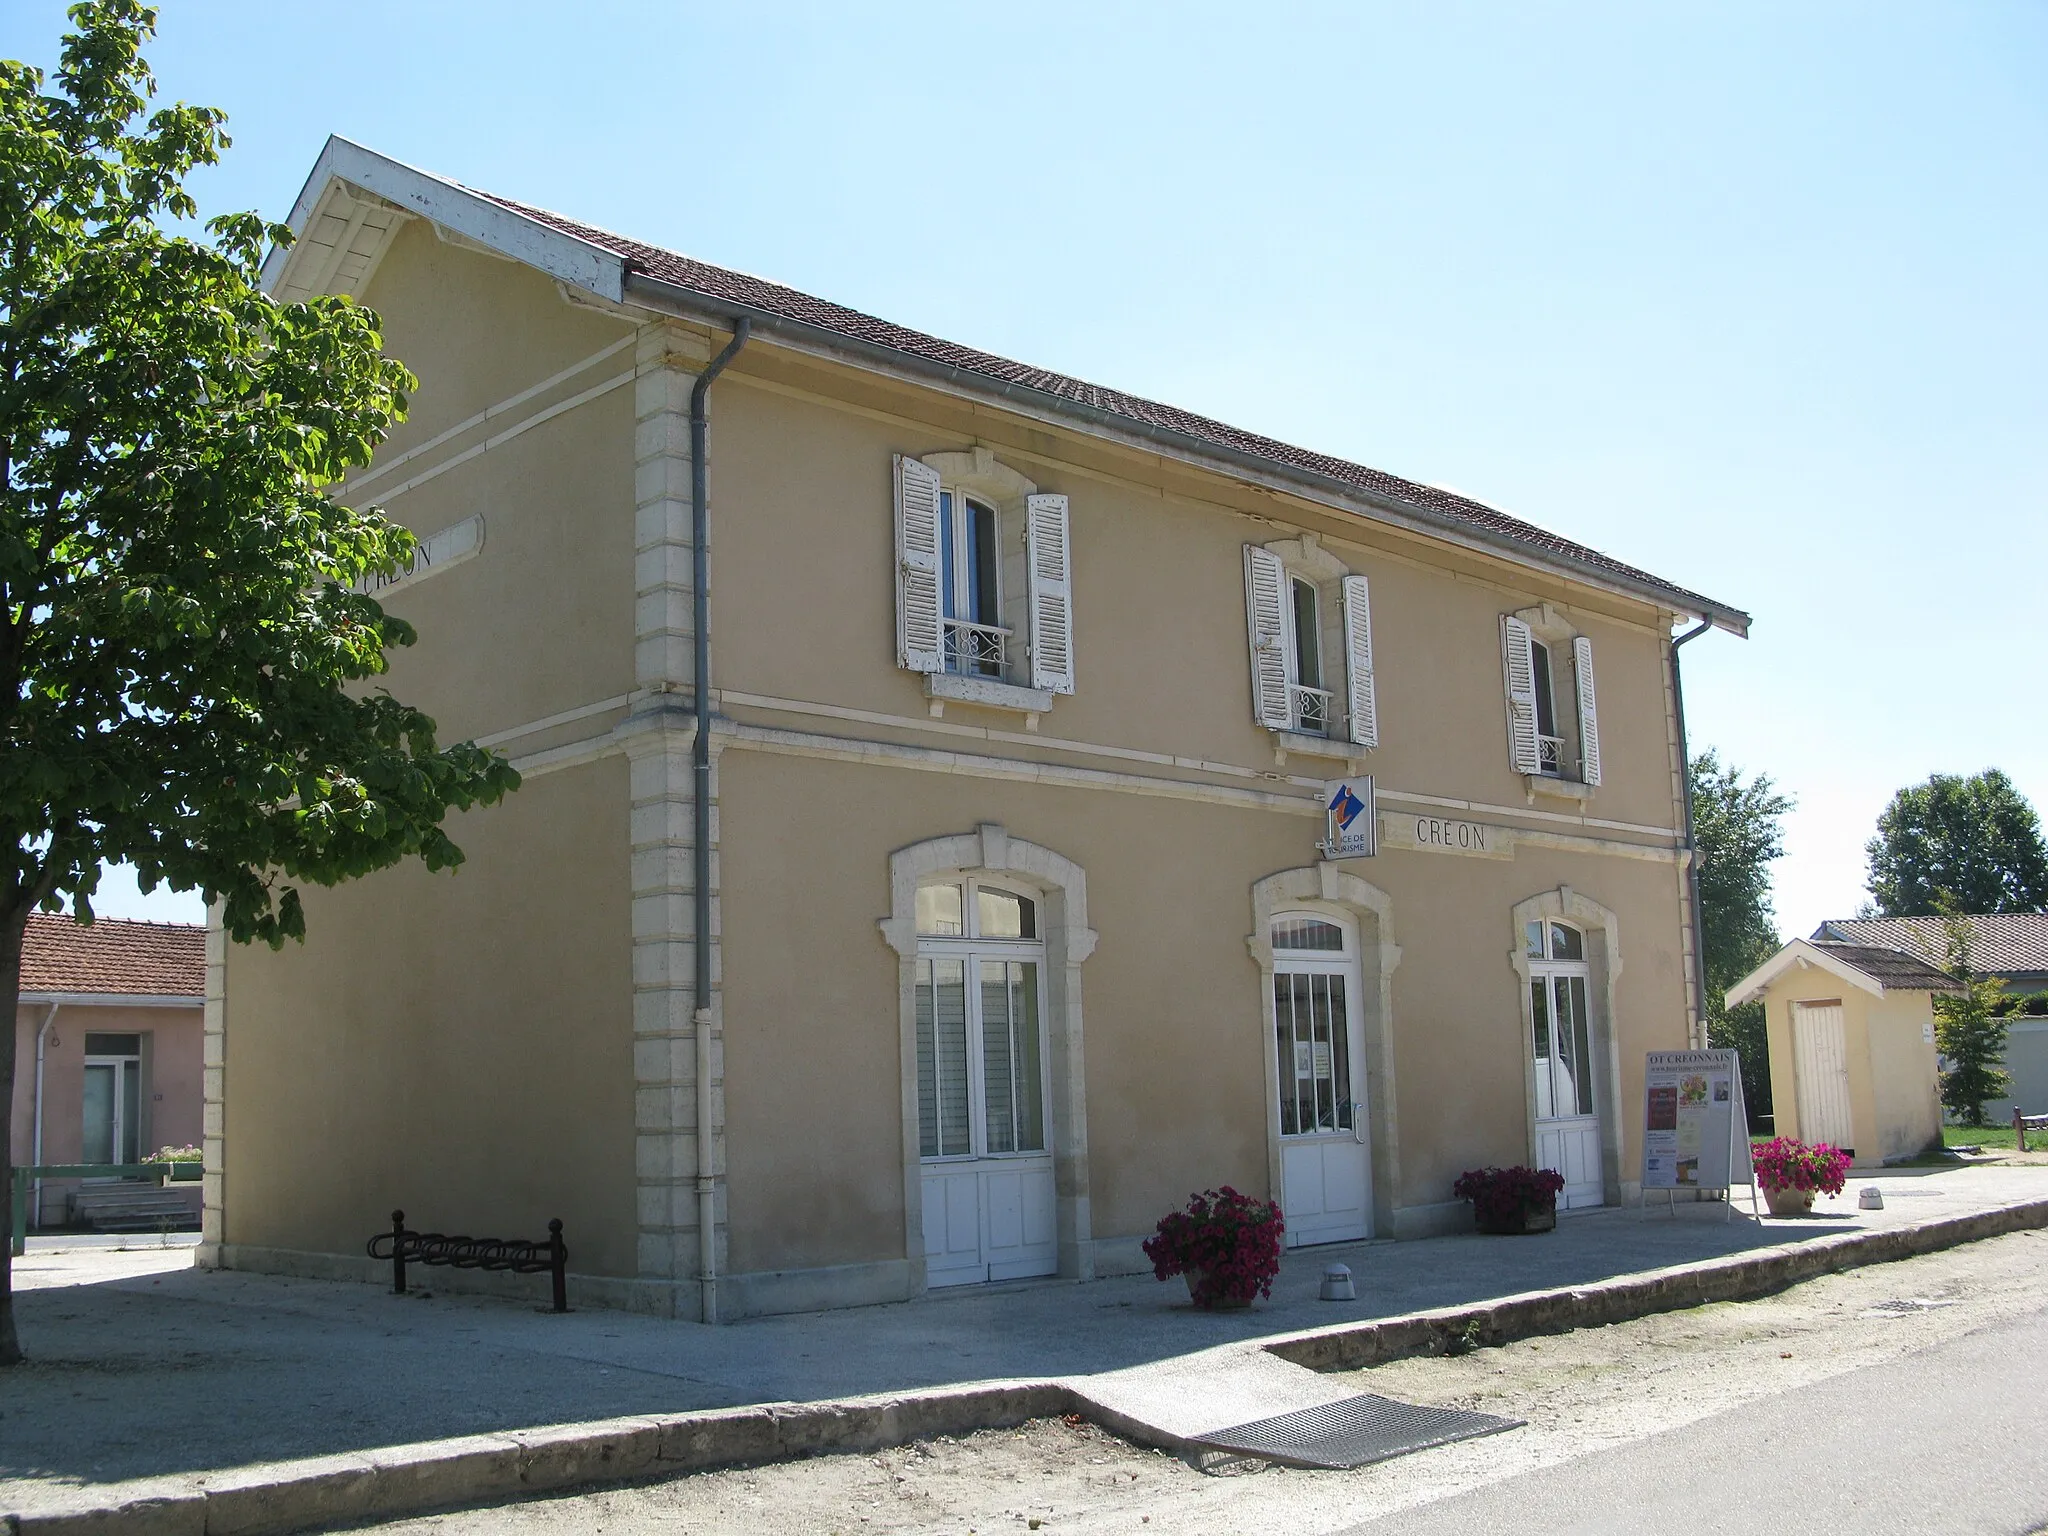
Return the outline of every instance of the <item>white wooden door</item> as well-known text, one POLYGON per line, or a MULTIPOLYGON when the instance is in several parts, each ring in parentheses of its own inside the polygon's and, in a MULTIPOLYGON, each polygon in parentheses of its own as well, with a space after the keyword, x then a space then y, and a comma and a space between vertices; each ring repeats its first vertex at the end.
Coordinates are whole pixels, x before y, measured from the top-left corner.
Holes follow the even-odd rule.
POLYGON ((1842 1149, 1853 1149, 1854 1140, 1847 1066, 1843 1006, 1837 1001, 1822 1003, 1794 1003, 1793 1016, 1799 1138, 1808 1143, 1824 1142, 1842 1149))
POLYGON ((1577 970, 1533 975, 1530 988, 1533 1029, 1536 1158, 1538 1166, 1558 1172, 1566 1182, 1557 1200, 1560 1208, 1601 1205, 1605 1200, 1601 1124, 1597 1109, 1586 974, 1577 970))
POLYGON ((1348 958, 1349 931, 1319 918, 1295 917, 1275 922, 1275 941, 1342 943, 1345 949, 1288 956, 1276 945, 1274 981, 1275 1045, 1279 1091, 1280 1196, 1289 1247, 1358 1240, 1368 1236, 1372 1221, 1369 1132, 1364 1096, 1365 1074, 1356 967, 1348 958))
MULTIPOLYGON (((971 931, 957 940, 921 941, 916 971, 916 1016, 926 1284, 938 1287, 1053 1274, 1057 1267, 1056 1205, 1048 1095, 1048 1059, 1040 998, 1042 951, 1025 941, 978 940, 971 931)), ((973 929, 970 915, 959 926, 973 929)))

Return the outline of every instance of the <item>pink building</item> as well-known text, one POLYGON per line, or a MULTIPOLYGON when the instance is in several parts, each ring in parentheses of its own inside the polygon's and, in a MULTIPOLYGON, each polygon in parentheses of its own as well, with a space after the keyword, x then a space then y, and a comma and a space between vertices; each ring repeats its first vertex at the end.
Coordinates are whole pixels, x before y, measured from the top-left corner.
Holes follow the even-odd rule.
MULTIPOLYGON (((161 1147, 198 1146, 202 1132, 204 929, 199 926, 102 919, 87 927, 62 916, 36 914, 28 920, 16 1028, 16 1073, 11 1154, 15 1165, 131 1164, 161 1147)), ((75 1180, 46 1180, 31 1204, 31 1222, 42 1227, 89 1220, 110 1228, 161 1225, 199 1209, 197 1184, 164 1190, 75 1180)))

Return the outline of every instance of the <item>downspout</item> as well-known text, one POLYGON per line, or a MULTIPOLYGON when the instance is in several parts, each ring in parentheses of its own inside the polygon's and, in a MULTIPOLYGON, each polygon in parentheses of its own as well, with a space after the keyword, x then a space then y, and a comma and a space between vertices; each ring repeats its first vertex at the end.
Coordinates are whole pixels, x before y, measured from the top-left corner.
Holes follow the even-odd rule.
MULTIPOLYGON (((36 1039, 32 1145, 32 1163, 39 1168, 44 1162, 43 1128, 44 1116, 45 1047, 49 1030, 62 1004, 53 1001, 48 1005, 36 1039)), ((42 1207, 42 1179, 38 1175, 33 1182, 32 1210, 34 1215, 34 1224, 40 1231, 42 1207)))
POLYGON ((697 377, 690 400, 692 487, 694 706, 693 763, 693 813, 694 1023, 696 1071, 696 1182, 700 1236, 700 1317, 705 1324, 717 1322, 716 1180, 714 1175, 711 906, 711 753, 710 662, 708 624, 707 396, 711 384, 747 342, 752 323, 744 316, 736 321, 730 342, 697 377))
POLYGON ((1708 1001, 1705 978, 1703 939, 1698 876, 1698 854, 1694 836, 1691 796, 1690 763, 1682 689, 1679 648, 1713 627, 1711 619, 1703 619, 1696 627, 1670 641, 1670 658, 1681 786, 1681 823, 1684 847, 1688 855, 1686 871, 1689 922, 1691 929, 1695 993, 1697 1000, 1696 1038, 1691 1042, 1694 1049, 1706 1049, 1708 1001))

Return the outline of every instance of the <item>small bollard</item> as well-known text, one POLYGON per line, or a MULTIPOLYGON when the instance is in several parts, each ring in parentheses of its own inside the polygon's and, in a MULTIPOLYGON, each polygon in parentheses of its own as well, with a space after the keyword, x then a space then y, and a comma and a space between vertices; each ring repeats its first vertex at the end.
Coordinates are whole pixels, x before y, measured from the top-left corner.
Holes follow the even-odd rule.
POLYGON ((1333 1263, 1324 1269, 1319 1298, 1326 1301, 1347 1301, 1357 1299, 1353 1278, 1348 1267, 1340 1263, 1333 1263))
POLYGON ((1860 1209, 1875 1210, 1884 1208, 1884 1201, 1880 1190, 1874 1186, 1866 1186, 1859 1194, 1859 1205, 1860 1209))

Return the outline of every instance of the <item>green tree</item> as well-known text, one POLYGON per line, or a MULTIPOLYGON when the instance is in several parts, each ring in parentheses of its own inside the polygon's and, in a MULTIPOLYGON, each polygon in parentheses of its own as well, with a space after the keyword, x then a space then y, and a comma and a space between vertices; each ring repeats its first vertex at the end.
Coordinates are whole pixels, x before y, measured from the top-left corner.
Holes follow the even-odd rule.
POLYGON ((2004 984, 1999 978, 1975 973, 1970 960, 1970 926, 1962 919, 1960 906, 1944 895, 1940 903, 1945 908, 1948 970, 1966 989, 1960 993, 1935 993, 1932 998, 1938 1048, 1945 1063, 1940 1079, 1940 1095, 1946 1113, 1970 1127, 1985 1126, 1984 1103, 2005 1095, 2010 1081, 2002 1066, 2009 1036, 2008 1022, 1999 1012, 2005 1001, 2004 984))
POLYGON ((1965 913, 2037 912, 2048 905, 2048 853, 2035 810, 2002 772, 1994 768, 1969 777, 1935 774, 1927 782, 1900 790, 1878 820, 1876 835, 1866 846, 1873 915, 1887 917, 1936 915, 1939 893, 1947 892, 1965 913))
POLYGON ((1746 780, 1738 769, 1724 765, 1711 747, 1691 762, 1691 802, 1702 935, 1702 957, 1708 995, 1704 1002, 1710 1046, 1739 1050, 1747 1109, 1753 1118, 1769 1114, 1772 1108, 1763 1005, 1757 1001, 1729 1010, 1723 1002, 1727 989, 1765 960, 1781 946, 1772 906, 1770 864, 1783 854, 1781 822, 1793 805, 1762 773, 1746 780))
MULTIPOLYGON (((0 61, 0 848, 0 1007, 15 1017, 24 925, 31 910, 70 907, 86 922, 101 862, 131 861, 144 888, 200 889, 237 942, 303 937, 299 883, 333 884, 415 856, 439 870, 462 859, 441 824, 448 810, 495 800, 518 782, 509 765, 470 744, 439 748, 432 720, 375 686, 388 647, 411 643, 412 631, 355 588, 370 575, 396 573, 412 555, 412 536, 374 511, 348 509, 330 492, 401 417, 413 379, 382 351, 378 317, 342 297, 281 305, 259 288, 264 248, 291 235, 249 213, 212 220, 200 237, 185 179, 228 145, 220 112, 182 104, 149 111, 156 85, 139 52, 156 19, 140 0, 96 0, 76 6, 55 74, 0 61)), ((7 1188, 16 1047, 0 1051, 0 1189, 7 1188)), ((0 1244, 0 1365, 19 1360, 5 1243, 0 1244)))

